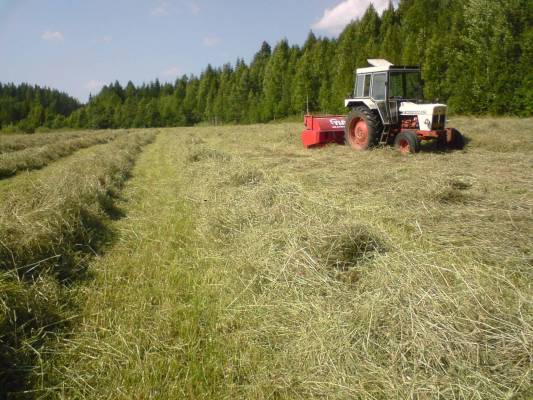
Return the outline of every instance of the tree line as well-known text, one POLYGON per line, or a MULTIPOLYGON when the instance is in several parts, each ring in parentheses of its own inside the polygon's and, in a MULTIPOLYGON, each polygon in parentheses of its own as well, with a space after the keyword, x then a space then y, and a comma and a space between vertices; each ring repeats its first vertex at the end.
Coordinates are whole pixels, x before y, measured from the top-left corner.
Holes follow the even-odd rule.
MULTIPOLYGON (((396 64, 421 65, 425 82, 424 93, 427 99, 448 103, 451 112, 465 114, 509 114, 523 116, 533 116, 533 3, 529 0, 401 0, 396 8, 391 4, 380 16, 371 4, 363 16, 349 24, 337 38, 318 37, 311 32, 302 46, 290 45, 285 38, 272 47, 265 42, 248 65, 243 59, 218 67, 209 66, 199 75, 182 76, 173 83, 161 83, 157 80, 136 87, 131 81, 124 87, 118 82, 107 85, 85 105, 79 106, 73 99, 65 97, 62 104, 72 105, 60 110, 41 104, 43 97, 34 99, 25 118, 10 122, 38 126, 82 128, 124 128, 192 125, 200 122, 219 123, 244 123, 265 122, 309 111, 329 113, 343 112, 343 100, 353 89, 355 68, 366 65, 366 58, 384 58, 396 64), (40 105, 44 110, 33 112, 40 105)), ((2 113, 0 123, 6 123, 2 113)))
POLYGON ((0 83, 0 129, 16 131, 32 132, 38 127, 43 126, 59 128, 65 126, 66 118, 70 116, 74 110, 78 110, 81 106, 80 102, 64 93, 52 89, 29 85, 24 83, 19 85, 0 83))

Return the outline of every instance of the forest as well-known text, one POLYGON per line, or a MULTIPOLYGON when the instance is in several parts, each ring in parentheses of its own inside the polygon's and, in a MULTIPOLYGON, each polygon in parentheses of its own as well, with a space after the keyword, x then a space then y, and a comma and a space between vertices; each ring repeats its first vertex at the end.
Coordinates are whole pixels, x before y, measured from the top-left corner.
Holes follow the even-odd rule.
POLYGON ((80 102, 64 93, 52 89, 29 85, 24 83, 19 85, 9 84, 2 84, 0 81, 0 129, 6 130, 27 132, 31 133, 38 127, 42 126, 59 128, 65 125, 65 119, 82 106, 80 102))
POLYGON ((105 86, 85 104, 57 91, 24 84, 16 86, 12 84, 0 85, 0 128, 5 131, 31 132, 40 127, 55 129, 66 127, 95 129, 187 126, 203 122, 213 124, 266 122, 304 113, 308 108, 311 112, 334 113, 343 112, 343 100, 353 89, 355 68, 366 66, 366 58, 384 58, 396 64, 422 65, 425 98, 432 101, 447 102, 451 113, 467 115, 504 115, 533 116, 533 3, 529 0, 401 0, 395 8, 392 4, 380 15, 371 4, 362 18, 349 24, 337 38, 318 37, 311 31, 303 45, 291 45, 285 38, 272 47, 265 41, 249 63, 240 58, 234 63, 216 67, 208 65, 199 76, 184 75, 172 83, 162 83, 158 80, 136 86, 130 81, 124 86, 117 81, 105 86))

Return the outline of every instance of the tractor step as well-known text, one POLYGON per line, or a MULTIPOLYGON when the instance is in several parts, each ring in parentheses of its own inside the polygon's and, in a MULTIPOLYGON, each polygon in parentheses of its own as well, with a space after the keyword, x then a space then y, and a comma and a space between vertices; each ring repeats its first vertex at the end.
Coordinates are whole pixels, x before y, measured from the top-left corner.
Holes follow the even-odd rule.
POLYGON ((381 134, 379 142, 381 144, 387 144, 389 140, 390 134, 390 127, 387 123, 384 127, 383 131, 381 134))

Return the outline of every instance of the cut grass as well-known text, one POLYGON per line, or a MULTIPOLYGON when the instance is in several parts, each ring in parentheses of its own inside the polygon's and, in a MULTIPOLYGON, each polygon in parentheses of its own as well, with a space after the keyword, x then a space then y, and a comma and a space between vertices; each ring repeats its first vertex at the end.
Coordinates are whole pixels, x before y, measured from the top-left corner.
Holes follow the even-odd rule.
POLYGON ((234 127, 167 129, 140 159, 126 188, 125 217, 112 225, 120 233, 114 246, 91 265, 95 280, 72 288, 68 297, 79 304, 81 317, 71 336, 41 354, 42 379, 34 388, 40 396, 55 398, 110 399, 145 398, 344 398, 531 399, 533 348, 531 268, 532 228, 532 154, 526 136, 532 120, 456 118, 452 123, 470 139, 464 151, 438 153, 429 148, 415 156, 404 157, 388 147, 358 154, 341 145, 308 151, 299 143, 300 124, 234 127), (503 128, 491 129, 498 121, 503 128))
POLYGON ((86 148, 95 145, 109 142, 124 134, 123 132, 112 131, 114 132, 105 132, 90 134, 81 137, 57 141, 40 147, 32 147, 21 150, 3 154, 0 154, 0 179, 12 176, 21 171, 28 170, 39 169, 60 158, 71 154, 80 149, 86 148))
POLYGON ((68 398, 128 399, 134 396, 140 398, 216 398, 225 381, 227 348, 223 337, 218 336, 217 313, 221 301, 217 265, 211 259, 203 256, 203 243, 195 230, 193 204, 182 198, 182 189, 187 184, 178 168, 188 153, 173 135, 164 134, 141 156, 125 191, 128 211, 127 217, 117 222, 116 228, 120 233, 120 239, 110 252, 91 266, 96 278, 87 288, 78 288, 73 294, 84 306, 83 319, 71 338, 55 351, 52 365, 46 364, 43 369, 57 371, 52 382, 42 386, 38 394, 68 398))
POLYGON ((508 152, 532 154, 533 150, 533 143, 531 140, 531 128, 533 125, 533 118, 499 118, 467 117, 451 117, 449 124, 459 128, 463 132, 467 132, 467 137, 470 141, 470 148, 483 149, 501 153, 510 153, 508 152))
POLYGON ((12 398, 32 398, 29 394, 24 395, 20 393, 25 389, 31 389, 38 373, 35 367, 38 363, 39 354, 46 345, 54 342, 54 336, 68 325, 68 320, 72 315, 72 310, 67 309, 70 301, 56 280, 43 274, 32 281, 24 281, 12 272, 0 271, 0 398, 9 398, 9 392, 20 392, 12 398))
POLYGON ((81 131, 76 131, 72 132, 59 132, 49 133, 27 134, 0 134, 0 154, 23 150, 32 147, 39 147, 65 140, 77 138, 90 135, 93 132, 81 131))
POLYGON ((508 127, 504 133, 489 130, 469 132, 469 119, 461 119, 457 125, 472 139, 466 151, 440 154, 429 152, 406 158, 388 148, 356 154, 346 147, 331 146, 311 152, 301 149, 297 136, 299 125, 281 127, 274 132, 251 127, 249 135, 239 128, 213 130, 202 135, 205 145, 222 151, 232 158, 232 163, 207 162, 187 169, 192 183, 187 196, 199 200, 200 229, 208 242, 218 244, 213 250, 243 284, 242 293, 225 314, 230 334, 242 351, 239 359, 247 360, 259 350, 260 359, 245 366, 247 384, 239 387, 241 398, 497 398, 530 396, 532 364, 531 253, 532 241, 531 218, 532 158, 522 140, 530 121, 507 119, 499 122, 508 127), (237 186, 225 184, 244 170, 264 177, 255 183, 237 186), (500 147, 503 141, 514 146, 500 147))
POLYGON ((63 285, 84 279, 87 261, 113 237, 110 222, 119 212, 114 203, 124 182, 128 177, 135 159, 142 147, 153 139, 154 132, 141 132, 122 136, 111 143, 94 147, 92 152, 87 151, 48 171, 35 175, 30 174, 3 188, 0 217, 0 352, 2 359, 0 366, 0 398, 9 392, 24 389, 37 376, 33 364, 51 333, 63 326, 70 316, 69 299, 64 297, 63 285))
MULTIPOLYGON (((357 154, 344 147, 331 146, 311 152, 300 149, 297 139, 286 139, 288 131, 297 132, 298 125, 278 129, 276 134, 257 131, 247 135, 235 127, 233 132, 216 129, 201 136, 207 146, 226 152, 233 163, 204 162, 201 168, 189 167, 192 185, 187 196, 198 199, 201 228, 208 242, 217 243, 216 254, 246 282, 246 294, 239 297, 227 314, 232 335, 244 351, 243 359, 261 349, 260 361, 246 366, 248 385, 240 387, 242 398, 355 398, 529 398, 532 366, 531 267, 531 155, 519 145, 500 153, 498 132, 471 133, 471 143, 487 141, 483 146, 467 148, 464 152, 440 153, 427 152, 406 159, 388 148, 357 154), (244 170, 265 176, 258 184, 233 187, 225 183, 244 170)), ((522 120, 507 120, 506 141, 518 143, 528 125, 522 120)))
POLYGON ((62 277, 76 276, 77 272, 69 270, 76 263, 71 260, 69 254, 78 254, 80 248, 88 247, 85 252, 91 252, 90 246, 97 240, 102 230, 100 214, 102 213, 112 217, 117 210, 113 209, 113 201, 128 176, 137 155, 145 144, 153 140, 154 133, 142 132, 123 136, 112 143, 96 147, 94 151, 85 153, 52 172, 42 174, 35 179, 31 175, 6 189, 2 193, 3 201, 0 207, 0 269, 17 270, 22 274, 43 268, 47 265, 53 265, 54 270, 62 277))

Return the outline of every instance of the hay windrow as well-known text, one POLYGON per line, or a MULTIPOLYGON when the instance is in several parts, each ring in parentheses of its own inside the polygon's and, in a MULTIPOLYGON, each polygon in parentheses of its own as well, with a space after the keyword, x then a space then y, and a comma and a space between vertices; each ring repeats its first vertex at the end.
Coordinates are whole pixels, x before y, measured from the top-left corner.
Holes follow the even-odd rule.
POLYGON ((28 149, 34 147, 41 147, 49 144, 56 143, 67 140, 89 136, 95 132, 79 131, 72 132, 59 132, 49 133, 27 134, 0 134, 0 154, 1 154, 28 149))
MULTIPOLYGON (((16 269, 23 272, 27 265, 49 264, 41 261, 52 257, 60 264, 55 266, 61 270, 68 269, 61 265, 64 258, 68 259, 74 243, 80 248, 86 247, 90 252, 91 246, 98 247, 95 243, 105 230, 106 211, 112 211, 113 193, 117 192, 127 178, 136 157, 143 145, 153 140, 153 134, 133 134, 123 137, 101 149, 98 153, 89 154, 77 160, 56 175, 44 177, 35 181, 30 179, 15 191, 6 194, 6 199, 3 203, 0 221, 1 230, 0 269, 16 269)), ((70 275, 67 270, 60 274, 70 275)))
MULTIPOLYGON (((111 143, 102 146, 94 153, 87 153, 70 161, 62 168, 56 168, 55 174, 45 174, 37 179, 28 178, 11 187, 0 207, 0 359, 0 397, 6 393, 28 387, 35 378, 33 366, 50 333, 66 325, 70 312, 67 308, 69 300, 63 297, 63 285, 84 279, 88 261, 109 242, 114 234, 110 225, 111 220, 120 214, 115 202, 141 148, 154 139, 154 133, 139 133, 124 136, 111 143)), ((115 137, 108 135, 105 141, 115 137)))
POLYGON ((86 148, 94 145, 106 143, 114 140, 123 133, 117 132, 104 132, 106 133, 89 134, 82 137, 77 137, 70 139, 47 144, 41 147, 31 147, 8 153, 0 154, 0 179, 12 176, 21 171, 28 170, 39 169, 58 159, 69 155, 80 149, 86 148))

